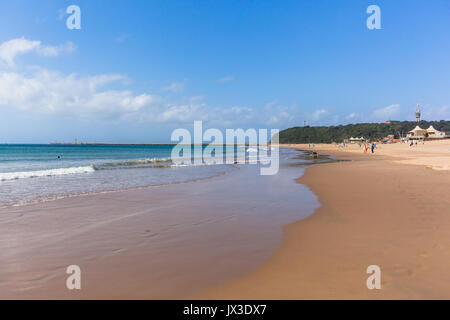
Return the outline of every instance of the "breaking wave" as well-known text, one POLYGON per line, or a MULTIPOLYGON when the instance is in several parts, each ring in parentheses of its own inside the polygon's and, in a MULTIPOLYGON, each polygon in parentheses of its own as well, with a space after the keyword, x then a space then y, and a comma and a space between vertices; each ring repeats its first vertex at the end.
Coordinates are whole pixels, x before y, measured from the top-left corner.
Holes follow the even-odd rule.
MULTIPOLYGON (((92 173, 98 170, 132 169, 147 168, 168 168, 185 167, 209 165, 224 164, 243 164, 266 163, 266 157, 248 156, 246 160, 245 154, 240 156, 234 161, 230 162, 220 161, 217 162, 212 158, 203 159, 199 162, 194 160, 197 158, 185 159, 181 158, 173 161, 171 158, 162 158, 140 159, 126 160, 98 163, 89 165, 73 167, 38 170, 30 171, 8 172, 0 172, 0 181, 17 180, 27 178, 44 177, 77 174, 92 173)), ((251 152, 252 150, 247 150, 251 152)))
POLYGON ((91 166, 83 166, 81 167, 77 167, 61 168, 44 170, 30 171, 16 172, 12 172, 0 173, 0 181, 15 180, 19 179, 39 177, 50 176, 55 176, 71 174, 84 173, 91 173, 96 170, 91 166))
POLYGON ((101 165, 101 167, 105 167, 126 166, 132 166, 150 164, 170 163, 172 160, 169 158, 153 158, 149 159, 145 159, 127 160, 122 161, 108 162, 101 165))

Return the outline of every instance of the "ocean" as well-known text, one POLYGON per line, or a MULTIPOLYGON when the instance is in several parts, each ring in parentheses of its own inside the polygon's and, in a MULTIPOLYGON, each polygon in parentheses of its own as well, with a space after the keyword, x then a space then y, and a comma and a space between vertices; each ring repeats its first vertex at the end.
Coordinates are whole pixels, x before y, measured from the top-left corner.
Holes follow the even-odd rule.
MULTIPOLYGON (((170 160, 173 145, 35 145, 18 145, 0 145, 0 207, 13 206, 77 195, 151 186, 155 186, 186 182, 219 176, 239 168, 239 164, 196 165, 178 165, 170 160)), ((243 157, 249 162, 248 147, 234 147, 234 157, 243 157)), ((226 147, 222 152, 226 155, 226 147)))

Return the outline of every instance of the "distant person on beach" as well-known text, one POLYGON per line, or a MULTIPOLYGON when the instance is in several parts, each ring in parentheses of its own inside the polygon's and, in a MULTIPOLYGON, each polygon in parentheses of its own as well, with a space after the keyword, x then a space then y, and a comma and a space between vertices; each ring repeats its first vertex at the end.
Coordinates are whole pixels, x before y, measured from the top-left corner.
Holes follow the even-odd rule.
POLYGON ((376 144, 374 142, 371 147, 371 152, 374 153, 374 149, 376 148, 376 144))

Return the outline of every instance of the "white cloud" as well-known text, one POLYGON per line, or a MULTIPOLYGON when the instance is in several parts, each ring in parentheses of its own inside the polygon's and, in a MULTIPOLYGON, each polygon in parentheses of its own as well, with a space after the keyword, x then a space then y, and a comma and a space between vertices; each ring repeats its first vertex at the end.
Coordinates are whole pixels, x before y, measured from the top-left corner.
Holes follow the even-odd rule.
POLYGON ((25 111, 44 113, 62 113, 68 115, 76 115, 82 117, 94 116, 101 117, 119 116, 123 114, 139 111, 157 99, 147 93, 136 95, 128 90, 101 90, 103 86, 125 78, 119 75, 103 75, 82 77, 72 74, 65 76, 59 73, 43 69, 39 69, 35 74, 29 75, 12 72, 6 72, 0 73, 0 108, 14 108, 25 111))
POLYGON ((450 120, 450 106, 447 106, 435 107, 426 106, 421 108, 422 110, 422 119, 429 120, 450 120))
POLYGON ((185 85, 184 82, 174 82, 169 85, 160 89, 163 91, 167 91, 175 93, 179 93, 183 91, 185 89, 185 85))
POLYGON ((354 112, 353 112, 348 115, 346 117, 347 120, 351 120, 356 118, 357 116, 358 115, 354 112))
POLYGON ((235 77, 230 75, 231 76, 226 76, 219 79, 218 78, 218 82, 223 83, 233 81, 235 80, 235 77))
POLYGON ((22 38, 17 38, 19 39, 14 39, 4 42, 0 46, 0 61, 7 64, 9 66, 14 66, 14 57, 21 54, 28 52, 35 49, 40 46, 40 41, 32 41, 22 38))
POLYGON ((205 110, 204 105, 187 104, 185 105, 169 105, 164 108, 159 112, 155 118, 150 120, 161 122, 191 122, 195 120, 201 120, 208 121, 208 114, 205 110))
POLYGON ((67 44, 56 46, 43 46, 41 45, 36 48, 38 54, 45 56, 57 56, 61 54, 62 53, 69 53, 74 51, 75 49, 75 45, 70 42, 65 43, 67 44))
POLYGON ((235 123, 243 123, 255 118, 256 112, 252 108, 240 107, 221 108, 209 106, 201 102, 201 97, 192 97, 186 104, 167 103, 164 98, 147 93, 136 94, 129 90, 111 90, 106 87, 114 83, 122 82, 128 78, 118 74, 104 74, 82 77, 75 74, 64 75, 58 72, 44 69, 39 69, 33 73, 29 74, 14 72, 0 72, 0 108, 16 109, 22 112, 30 112, 42 114, 55 114, 76 117, 86 119, 120 119, 153 123, 165 123, 169 122, 184 123, 191 123, 195 120, 203 120, 219 126, 235 123))
POLYGON ((34 41, 26 39, 22 37, 3 42, 0 46, 0 64, 4 64, 9 67, 14 67, 15 65, 14 58, 19 55, 24 54, 28 52, 35 52, 41 55, 46 56, 57 56, 61 53, 67 52, 71 52, 76 48, 70 41, 64 45, 56 46, 52 46, 42 45, 40 41, 34 41))
POLYGON ((205 98, 206 97, 202 95, 198 95, 196 96, 191 96, 189 99, 189 100, 191 103, 204 100, 205 98))
MULTIPOLYGON (((326 109, 318 109, 311 115, 302 114, 297 106, 282 106, 275 101, 269 103, 263 108, 256 108, 244 106, 219 107, 206 104, 203 96, 195 96, 176 100, 174 96, 168 95, 164 98, 147 92, 137 93, 119 86, 127 84, 128 80, 126 76, 118 74, 103 74, 84 76, 63 73, 37 67, 16 70, 0 69, 0 109, 14 109, 24 112, 61 115, 86 119, 118 119, 154 123, 170 123, 185 124, 197 120, 207 121, 209 125, 221 128, 228 127, 243 127, 254 126, 280 128, 303 123, 303 119, 312 119, 318 121, 332 117, 326 109)), ((56 56, 64 52, 74 51, 74 45, 70 43, 58 46, 50 46, 42 45, 40 41, 33 41, 23 38, 9 40, 0 45, 0 64, 4 64, 10 67, 14 67, 14 60, 18 55, 31 52, 44 56, 56 56)), ((179 93, 185 89, 185 82, 173 82, 160 91, 179 93)), ((235 80, 233 76, 228 76, 217 80, 223 82, 235 80)))
POLYGON ((398 104, 392 104, 386 107, 377 109, 373 111, 373 115, 376 120, 386 121, 389 120, 394 120, 393 118, 399 115, 400 113, 400 105, 398 104))
POLYGON ((324 117, 329 114, 327 110, 323 109, 320 109, 313 112, 311 120, 316 122, 321 120, 324 117))
POLYGON ((289 107, 278 104, 276 100, 271 102, 267 103, 263 110, 261 122, 266 123, 271 126, 284 126, 288 124, 294 124, 295 119, 299 119, 298 110, 295 105, 289 107))
POLYGON ((89 87, 91 91, 94 91, 103 86, 113 82, 120 81, 124 81, 128 79, 128 78, 122 75, 118 74, 100 74, 102 75, 97 75, 88 77, 88 79, 87 79, 89 87))
POLYGON ((285 128, 296 125, 303 125, 303 120, 310 119, 315 122, 334 124, 338 119, 326 109, 319 109, 312 113, 303 113, 296 105, 286 106, 280 105, 276 101, 268 103, 262 108, 256 108, 244 106, 218 107, 205 103, 202 96, 196 96, 184 98, 184 102, 169 96, 157 96, 148 92, 136 93, 126 88, 128 77, 118 74, 103 74, 84 76, 73 74, 66 75, 56 71, 39 68, 30 69, 26 72, 0 71, 0 111, 6 109, 15 109, 22 112, 51 115, 60 115, 83 119, 94 119, 98 120, 107 119, 146 123, 171 123, 182 126, 191 124, 195 120, 203 120, 207 126, 220 128, 255 127, 285 128))

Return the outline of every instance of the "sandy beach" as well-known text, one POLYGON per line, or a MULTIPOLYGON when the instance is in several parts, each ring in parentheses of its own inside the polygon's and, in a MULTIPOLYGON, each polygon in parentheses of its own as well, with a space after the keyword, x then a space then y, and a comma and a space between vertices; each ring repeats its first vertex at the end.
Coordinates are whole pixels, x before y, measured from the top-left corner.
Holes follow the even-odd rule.
MULTIPOLYGON (((322 205, 313 215, 306 219, 286 226, 284 242, 268 262, 249 275, 203 293, 199 298, 226 299, 450 299, 450 289, 450 200, 447 193, 450 188, 450 171, 444 170, 450 163, 450 140, 424 143, 410 148, 407 144, 379 145, 374 154, 364 153, 356 144, 341 148, 334 145, 316 145, 313 149, 319 152, 329 154, 346 161, 316 165, 308 168, 305 175, 297 181, 306 185, 317 195, 322 205), (370 265, 378 265, 381 269, 381 290, 368 290, 366 286, 366 268, 370 265)), ((286 145, 293 148, 308 149, 309 145, 286 145)))
MULTIPOLYGON (((405 144, 379 145, 374 153, 364 153, 356 144, 341 148, 334 145, 316 145, 311 149, 343 161, 313 165, 304 170, 302 166, 283 166, 278 175, 266 177, 258 176, 256 167, 250 166, 216 178, 159 188, 148 188, 76 197, 24 206, 0 209, 0 255, 1 261, 0 298, 47 299, 181 299, 185 298, 232 299, 450 299, 450 224, 448 191, 450 187, 450 140, 409 147, 405 144), (70 292, 65 286, 65 268, 72 264, 80 265, 83 273, 83 290, 70 292), (366 286, 366 268, 370 265, 379 265, 382 273, 382 290, 368 290, 366 286)), ((309 145, 283 145, 288 148, 308 149, 309 145)))

